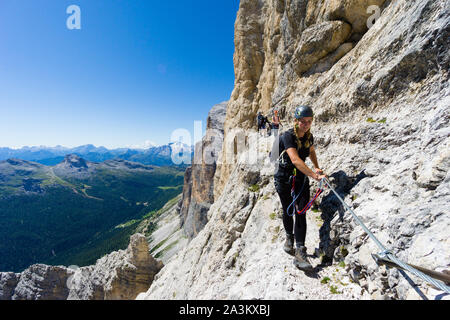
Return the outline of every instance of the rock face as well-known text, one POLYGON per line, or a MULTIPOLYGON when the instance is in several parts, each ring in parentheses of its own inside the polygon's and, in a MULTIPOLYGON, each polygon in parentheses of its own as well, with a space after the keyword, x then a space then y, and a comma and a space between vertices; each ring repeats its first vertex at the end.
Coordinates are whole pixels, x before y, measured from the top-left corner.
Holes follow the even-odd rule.
POLYGON ((145 237, 139 233, 130 238, 130 244, 127 249, 114 252, 98 260, 96 265, 77 269, 69 283, 71 289, 67 299, 82 300, 127 300, 134 299, 139 291, 144 288, 148 288, 153 280, 154 276, 162 267, 162 263, 154 259, 149 253, 148 243, 145 237))
POLYGON ((180 222, 181 218, 179 214, 180 210, 177 204, 179 204, 182 196, 181 194, 175 199, 170 201, 160 210, 161 214, 157 218, 149 220, 148 228, 155 229, 148 238, 150 253, 156 258, 165 264, 175 255, 188 244, 189 240, 180 226, 180 222))
POLYGON ((68 299, 85 300, 127 300, 134 299, 138 293, 146 290, 150 285, 155 275, 162 267, 162 263, 155 260, 149 253, 148 243, 145 237, 139 233, 131 237, 128 249, 114 252, 98 260, 95 265, 81 268, 40 265, 33 265, 21 273, 0 273, 0 300, 64 300, 68 299))
MULTIPOLYGON (((333 263, 330 267, 320 267, 314 280, 292 267, 292 258, 281 252, 284 239, 279 200, 273 185, 273 167, 266 163, 272 142, 254 135, 256 112, 268 113, 276 101, 287 130, 291 126, 293 109, 299 104, 311 104, 316 115, 312 130, 320 164, 329 176, 334 187, 381 242, 405 262, 440 271, 450 269, 449 232, 450 216, 444 212, 450 200, 449 159, 450 133, 449 129, 450 1, 421 0, 403 1, 344 1, 242 0, 235 25, 235 86, 228 105, 224 129, 224 144, 218 160, 214 183, 214 203, 208 211, 208 222, 191 243, 163 268, 148 291, 139 295, 137 299, 261 299, 276 298, 289 299, 320 298, 390 299, 449 298, 417 278, 395 269, 377 266, 370 255, 380 251, 328 190, 317 199, 319 214, 308 214, 307 247, 314 265, 323 262, 333 263), (378 5, 380 17, 368 28, 373 11, 368 10, 370 5, 378 5), (329 276, 330 284, 323 286, 319 279, 329 276), (340 294, 330 295, 331 286, 340 294), (343 273, 332 275, 340 267, 343 273)), ((313 184, 310 190, 315 192, 317 184, 313 184)))
POLYGON ((10 273, 0 273, 0 300, 60 300, 64 299, 68 296, 69 290, 65 284, 71 274, 63 267, 55 267, 37 264, 30 267, 21 273, 20 274, 10 273))
POLYGON ((197 143, 194 154, 193 165, 186 170, 180 213, 182 226, 187 237, 191 239, 199 233, 207 222, 207 213, 211 205, 214 201, 214 177, 216 169, 216 164, 218 156, 222 148, 223 136, 223 124, 225 120, 227 101, 214 106, 210 111, 207 120, 207 126, 206 133, 202 140, 197 143))
POLYGON ((352 27, 353 32, 359 34, 364 34, 368 29, 368 24, 373 23, 371 20, 371 16, 376 13, 377 8, 381 11, 383 4, 390 1, 382 0, 334 0, 328 1, 321 0, 317 1, 310 1, 308 4, 308 18, 311 19, 340 20, 347 21, 352 27))
POLYGON ((349 24, 342 21, 327 21, 313 25, 303 31, 300 41, 300 43, 294 54, 295 58, 299 61, 296 65, 296 71, 299 75, 308 70, 317 62, 340 47, 345 42, 349 36, 351 31, 351 27, 349 24))

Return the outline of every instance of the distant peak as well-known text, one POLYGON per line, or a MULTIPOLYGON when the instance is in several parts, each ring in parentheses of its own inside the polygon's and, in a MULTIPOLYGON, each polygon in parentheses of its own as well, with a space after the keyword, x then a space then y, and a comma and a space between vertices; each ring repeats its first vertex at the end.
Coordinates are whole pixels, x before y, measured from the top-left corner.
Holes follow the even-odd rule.
POLYGON ((88 168, 86 160, 85 160, 77 155, 75 154, 68 154, 70 155, 66 155, 64 160, 63 162, 71 167, 80 168, 88 168))

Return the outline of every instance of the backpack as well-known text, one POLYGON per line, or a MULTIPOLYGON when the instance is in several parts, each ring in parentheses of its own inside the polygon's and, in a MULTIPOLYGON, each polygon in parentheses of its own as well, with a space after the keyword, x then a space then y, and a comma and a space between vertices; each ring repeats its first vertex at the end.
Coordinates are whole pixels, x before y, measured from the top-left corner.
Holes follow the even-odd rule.
POLYGON ((257 116, 258 126, 259 126, 263 125, 264 117, 264 116, 260 114, 257 116))

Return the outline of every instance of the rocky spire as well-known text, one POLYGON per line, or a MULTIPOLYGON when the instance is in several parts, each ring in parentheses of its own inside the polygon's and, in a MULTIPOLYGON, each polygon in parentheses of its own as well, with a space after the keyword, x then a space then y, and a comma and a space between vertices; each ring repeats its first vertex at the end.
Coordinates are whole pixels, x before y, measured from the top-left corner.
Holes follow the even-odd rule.
POLYGON ((0 300, 64 300, 68 299, 83 300, 127 300, 134 299, 139 293, 148 289, 155 276, 163 266, 162 262, 155 260, 149 253, 148 243, 144 235, 136 234, 131 237, 128 249, 114 252, 98 260, 95 265, 80 268, 76 267, 51 266, 39 264, 30 267, 21 273, 0 273, 0 300))

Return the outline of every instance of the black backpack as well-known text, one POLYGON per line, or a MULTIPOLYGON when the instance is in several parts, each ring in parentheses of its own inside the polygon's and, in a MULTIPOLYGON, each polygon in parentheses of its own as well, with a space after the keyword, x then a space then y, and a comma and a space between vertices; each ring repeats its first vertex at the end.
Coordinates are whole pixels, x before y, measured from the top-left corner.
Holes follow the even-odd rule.
POLYGON ((258 126, 262 126, 264 124, 265 118, 263 115, 259 114, 257 118, 258 122, 258 126))

